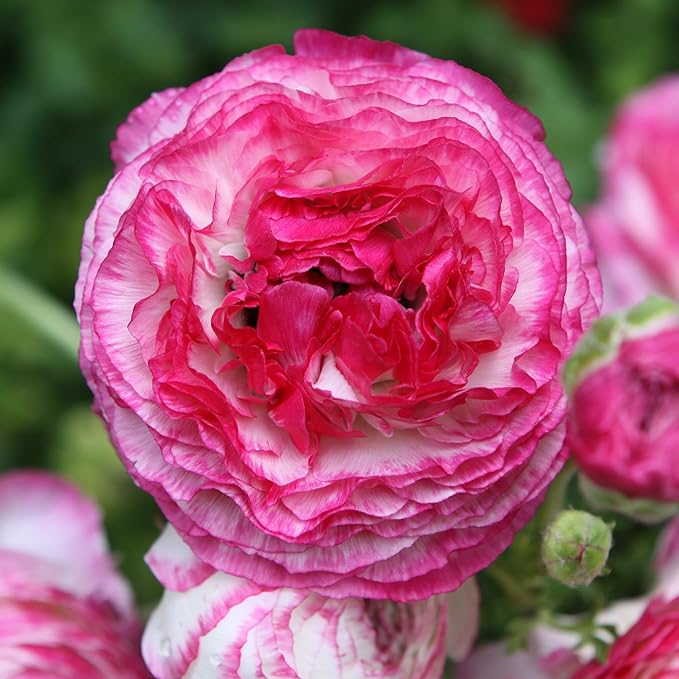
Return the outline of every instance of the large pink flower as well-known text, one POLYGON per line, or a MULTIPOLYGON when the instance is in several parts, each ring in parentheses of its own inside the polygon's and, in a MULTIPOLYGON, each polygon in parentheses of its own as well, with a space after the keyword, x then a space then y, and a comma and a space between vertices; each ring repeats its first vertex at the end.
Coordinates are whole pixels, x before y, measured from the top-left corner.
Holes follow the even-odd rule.
POLYGON ((115 570, 105 542, 96 506, 63 480, 40 472, 14 472, 0 477, 0 676, 21 679, 145 679, 149 676, 144 666, 139 649, 139 626, 133 614, 129 588, 115 570))
POLYGON ((603 149, 603 185, 601 199, 586 213, 586 221, 599 257, 605 286, 605 310, 610 311, 639 302, 650 293, 659 293, 679 299, 679 193, 676 186, 679 173, 679 75, 666 77, 630 97, 618 111, 603 149))
POLYGON ((132 113, 112 147, 118 171, 87 222, 75 302, 82 328, 81 365, 114 441, 132 476, 151 494, 196 554, 218 569, 263 585, 310 588, 326 594, 414 599, 453 589, 499 554, 530 516, 562 462, 564 401, 557 377, 562 360, 596 312, 598 279, 581 222, 569 204, 570 191, 559 166, 544 146, 541 123, 505 98, 492 82, 462 67, 393 45, 312 30, 297 33, 295 57, 274 46, 247 55, 187 89, 162 91, 132 113))
MULTIPOLYGON (((246 580, 215 571, 198 561, 173 530, 168 527, 147 558, 155 574, 168 588, 150 619, 144 635, 143 650, 148 666, 157 679, 200 677, 204 679, 309 679, 324 677, 336 679, 366 679, 373 677, 400 679, 439 679, 443 670, 447 619, 446 598, 439 595, 424 601, 407 603, 357 598, 334 599, 304 590, 285 588, 264 588, 246 580)), ((478 599, 466 597, 452 614, 460 627, 474 630, 474 619, 478 613, 478 599)))

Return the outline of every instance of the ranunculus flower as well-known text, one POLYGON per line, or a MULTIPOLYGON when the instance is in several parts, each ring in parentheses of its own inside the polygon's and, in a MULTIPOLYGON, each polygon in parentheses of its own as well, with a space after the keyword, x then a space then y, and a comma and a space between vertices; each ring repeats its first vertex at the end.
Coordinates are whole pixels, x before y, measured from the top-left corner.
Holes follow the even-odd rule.
MULTIPOLYGON (((505 640, 482 645, 455 668, 455 679, 572 679, 577 672, 595 657, 595 647, 590 643, 582 645, 580 633, 565 630, 579 622, 578 616, 564 615, 558 617, 558 627, 552 627, 542 623, 536 623, 528 636, 528 649, 509 652, 505 640)), ((596 635, 599 641, 609 644, 613 641, 612 628, 618 634, 623 634, 637 622, 648 602, 649 596, 615 602, 596 615, 595 621, 598 626, 596 635)), ((666 571, 660 574, 661 582, 654 593, 673 597, 679 583, 675 567, 673 573, 666 571)))
MULTIPOLYGON (((439 679, 444 666, 446 627, 446 598, 439 595, 424 601, 406 603, 358 598, 334 599, 304 590, 263 588, 249 581, 213 570, 197 559, 169 526, 147 558, 155 574, 168 588, 150 619, 143 638, 143 653, 149 668, 157 679, 177 679, 195 677, 206 679, 312 679, 324 677, 340 679, 360 679, 374 677, 400 679, 439 679)), ((478 600, 474 600, 470 609, 451 611, 461 621, 473 621, 478 609, 478 600)))
POLYGON ((97 507, 68 483, 46 473, 22 471, 0 476, 0 676, 22 679, 145 679, 149 676, 142 661, 139 646, 139 625, 133 613, 129 588, 115 570, 103 534, 97 507))
POLYGON ((630 97, 616 114, 602 153, 602 193, 598 203, 586 213, 586 222, 596 248, 604 281, 604 311, 612 311, 639 302, 651 293, 665 294, 679 300, 679 193, 676 186, 679 173, 679 76, 668 76, 630 97))
POLYGON ((569 418, 569 442, 577 464, 591 480, 600 486, 618 491, 629 497, 641 497, 663 502, 679 502, 679 467, 676 462, 679 444, 679 305, 667 299, 652 297, 623 315, 615 315, 601 319, 574 352, 565 373, 571 402, 569 418))
POLYGON ((105 605, 91 598, 82 598, 57 589, 32 590, 28 593, 21 591, 6 591, 0 585, 0 676, 15 679, 135 679, 145 679, 149 677, 138 648, 138 639, 133 639, 105 605))
POLYGON ((100 412, 131 475, 148 491, 197 555, 216 568, 266 587, 295 586, 327 594, 410 600, 453 589, 495 558, 532 514, 563 461, 564 400, 557 376, 563 359, 596 312, 599 281, 582 224, 569 203, 570 191, 558 164, 545 148, 540 121, 506 99, 494 84, 468 69, 391 44, 311 30, 298 32, 294 57, 276 45, 248 54, 191 87, 158 93, 131 114, 112 145, 117 172, 86 224, 76 302, 82 333, 81 364, 100 412))
POLYGON ((651 601, 638 622, 625 634, 613 643, 607 661, 603 664, 593 661, 574 675, 572 679, 671 679, 679 676, 679 597, 666 602, 660 598, 651 601))

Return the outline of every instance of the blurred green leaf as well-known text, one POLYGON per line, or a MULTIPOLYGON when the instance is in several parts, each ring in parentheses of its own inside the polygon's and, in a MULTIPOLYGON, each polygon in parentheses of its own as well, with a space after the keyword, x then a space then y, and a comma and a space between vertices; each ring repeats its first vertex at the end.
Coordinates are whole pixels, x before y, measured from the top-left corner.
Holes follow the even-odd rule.
POLYGON ((76 365, 78 360, 79 330, 73 313, 66 310, 61 304, 50 297, 28 280, 0 266, 0 308, 21 318, 46 339, 59 348, 67 359, 76 365))

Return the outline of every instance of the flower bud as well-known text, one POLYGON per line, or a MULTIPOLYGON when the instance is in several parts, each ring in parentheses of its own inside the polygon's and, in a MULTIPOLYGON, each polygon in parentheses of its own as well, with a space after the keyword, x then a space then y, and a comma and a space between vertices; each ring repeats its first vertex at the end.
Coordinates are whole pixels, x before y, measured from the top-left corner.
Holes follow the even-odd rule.
POLYGON ((568 445, 579 468, 597 485, 621 493, 625 496, 669 503, 679 502, 679 468, 676 464, 676 452, 679 439, 679 364, 676 359, 679 348, 679 304, 663 297, 651 297, 623 314, 618 314, 600 319, 576 348, 565 369, 564 380, 569 399, 568 445))
POLYGON ((577 344, 564 369, 564 386, 571 395, 587 375, 613 360, 619 352, 622 342, 652 335, 657 332, 674 328, 679 320, 679 304, 662 296, 652 295, 623 314, 612 314, 599 318, 577 344))
POLYGON ((560 513, 545 530, 542 546, 542 558, 549 575, 560 582, 572 587, 590 584, 593 579, 603 574, 612 542, 612 527, 598 517, 583 511, 575 510, 567 510, 560 513))

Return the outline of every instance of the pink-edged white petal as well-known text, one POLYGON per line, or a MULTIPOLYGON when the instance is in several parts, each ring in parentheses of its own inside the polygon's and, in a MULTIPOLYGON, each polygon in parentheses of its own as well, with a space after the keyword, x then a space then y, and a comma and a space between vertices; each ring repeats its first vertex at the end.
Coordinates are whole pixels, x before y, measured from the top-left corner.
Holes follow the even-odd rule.
MULTIPOLYGON (((117 168, 122 167, 148 148, 151 144, 149 134, 152 129, 160 120, 168 106, 183 90, 175 88, 171 88, 154 94, 144 103, 132 111, 125 123, 118 128, 115 141, 111 145, 111 152, 112 158, 117 168)), ((177 124, 177 130, 181 129, 181 124, 177 124)))
POLYGON ((103 531, 99 509, 94 502, 84 496, 67 481, 48 473, 28 470, 11 472, 0 476, 0 549, 35 558, 45 573, 50 569, 52 585, 80 596, 89 596, 108 601, 126 616, 132 615, 132 601, 130 589, 115 569, 103 531))
POLYGON ((441 598, 407 604, 359 599, 330 599, 302 590, 283 589, 261 590, 240 579, 217 572, 195 588, 186 592, 166 592, 150 619, 143 640, 143 651, 146 662, 157 679, 255 679, 312 679, 325 676, 341 679, 364 679, 377 676, 398 679, 439 679, 444 659, 445 603, 441 598))
POLYGON ((212 568, 198 559, 179 536, 174 528, 168 523, 144 559, 155 576, 160 582, 176 591, 185 591, 200 584, 215 571, 212 568))

